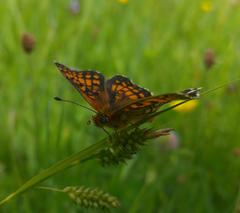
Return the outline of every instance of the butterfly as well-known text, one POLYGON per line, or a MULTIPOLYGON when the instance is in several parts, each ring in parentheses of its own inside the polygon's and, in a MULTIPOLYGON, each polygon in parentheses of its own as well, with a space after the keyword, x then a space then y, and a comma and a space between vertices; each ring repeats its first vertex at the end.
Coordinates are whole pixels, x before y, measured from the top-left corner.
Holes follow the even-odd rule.
POLYGON ((62 64, 56 62, 55 64, 64 76, 77 90, 96 112, 92 119, 95 125, 102 128, 107 127, 118 129, 122 128, 139 121, 147 115, 150 115, 157 111, 163 105, 176 100, 191 100, 199 97, 199 88, 190 88, 178 93, 170 93, 154 96, 146 89, 135 84, 127 77, 120 75, 116 75, 111 78, 106 80, 103 74, 97 71, 93 70, 80 71, 80 70, 70 68, 62 64))

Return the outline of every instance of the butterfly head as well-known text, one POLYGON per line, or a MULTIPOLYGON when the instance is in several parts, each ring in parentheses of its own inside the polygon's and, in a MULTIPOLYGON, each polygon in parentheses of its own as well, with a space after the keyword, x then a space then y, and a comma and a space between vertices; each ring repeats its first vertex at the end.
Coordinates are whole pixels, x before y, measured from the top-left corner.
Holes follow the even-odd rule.
POLYGON ((96 126, 100 127, 107 126, 109 124, 110 120, 108 116, 107 115, 98 113, 98 115, 97 113, 94 117, 93 115, 93 121, 96 126))

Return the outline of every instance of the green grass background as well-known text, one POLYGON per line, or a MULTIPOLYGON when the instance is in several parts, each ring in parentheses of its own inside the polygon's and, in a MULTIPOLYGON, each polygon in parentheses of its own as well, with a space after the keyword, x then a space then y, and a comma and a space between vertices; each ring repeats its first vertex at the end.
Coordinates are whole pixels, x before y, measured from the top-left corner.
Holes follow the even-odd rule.
MULTIPOLYGON (((97 0, 81 0, 79 14, 74 15, 69 12, 69 1, 57 0, 48 1, 18 0, 10 0, 0 3, 0 21, 1 25, 0 42, 0 199, 13 191, 26 180, 51 164, 96 142, 106 134, 92 125, 88 127, 87 120, 91 117, 91 113, 73 105, 56 102, 52 98, 57 95, 85 104, 84 100, 61 75, 54 65, 54 60, 81 69, 95 69, 110 77, 116 74, 123 74, 157 94, 177 91, 190 87, 202 87, 208 90, 223 83, 239 78, 240 54, 240 0, 211 0, 212 10, 207 13, 200 9, 203 1, 181 0, 129 0, 128 4, 121 4, 117 1, 97 0), (36 37, 36 46, 31 55, 26 55, 21 46, 21 37, 24 32, 31 32, 36 37), (213 48, 216 58, 216 63, 210 70, 206 70, 203 63, 204 54, 208 48, 213 48)), ((239 83, 235 83, 236 89, 231 92, 225 87, 202 98, 197 108, 189 113, 180 113, 172 111, 158 117, 151 125, 157 128, 171 127, 175 129, 180 139, 179 148, 172 150, 162 149, 160 140, 156 140, 148 145, 128 164, 113 168, 102 168, 95 162, 90 162, 68 170, 44 182, 44 185, 62 187, 69 185, 84 185, 90 187, 98 187, 118 197, 122 206, 112 212, 234 212, 240 205, 238 198, 240 171, 240 156, 235 153, 240 147, 239 141, 240 133, 239 116, 240 112, 239 101, 240 96, 239 83)), ((82 209, 77 207, 64 195, 35 189, 28 192, 3 207, 0 212, 86 212, 82 209)))

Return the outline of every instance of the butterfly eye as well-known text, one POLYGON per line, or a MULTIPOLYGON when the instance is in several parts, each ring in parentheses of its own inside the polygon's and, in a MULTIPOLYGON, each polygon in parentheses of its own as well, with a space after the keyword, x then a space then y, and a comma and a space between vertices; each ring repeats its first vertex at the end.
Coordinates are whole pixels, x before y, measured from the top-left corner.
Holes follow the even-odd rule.
POLYGON ((103 124, 105 124, 109 122, 109 118, 107 116, 103 115, 100 117, 100 122, 103 124))

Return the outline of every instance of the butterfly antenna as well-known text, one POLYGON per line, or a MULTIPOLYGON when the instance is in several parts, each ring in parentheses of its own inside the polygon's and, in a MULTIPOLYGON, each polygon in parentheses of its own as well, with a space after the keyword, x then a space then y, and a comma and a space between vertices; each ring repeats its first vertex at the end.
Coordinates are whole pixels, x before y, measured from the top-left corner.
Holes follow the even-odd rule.
POLYGON ((94 110, 85 106, 70 100, 63 99, 59 97, 54 97, 55 100, 58 101, 70 103, 80 106, 84 108, 97 114, 97 111, 94 110))

